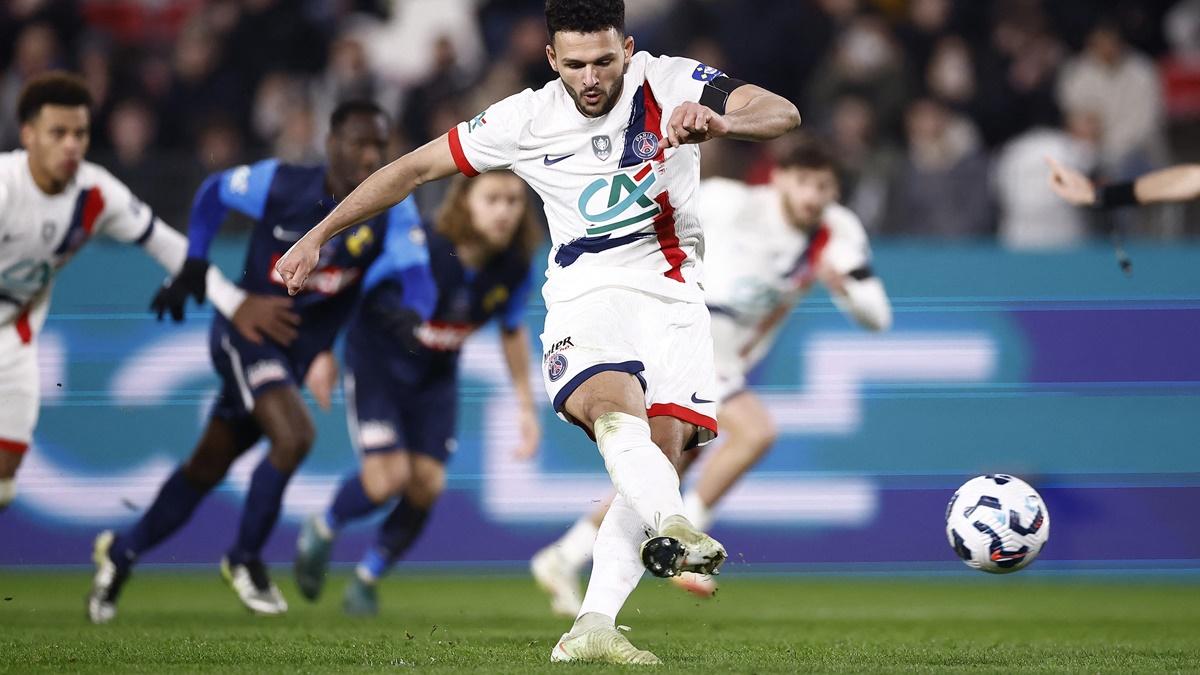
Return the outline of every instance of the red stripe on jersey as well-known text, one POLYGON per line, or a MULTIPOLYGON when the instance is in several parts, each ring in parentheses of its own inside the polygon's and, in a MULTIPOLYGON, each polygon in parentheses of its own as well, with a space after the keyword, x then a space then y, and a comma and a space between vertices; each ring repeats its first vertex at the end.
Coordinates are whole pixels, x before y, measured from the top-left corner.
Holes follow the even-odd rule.
POLYGON ((25 309, 15 318, 14 326, 22 343, 29 344, 32 342, 32 329, 29 317, 29 309, 25 309))
POLYGON ((16 454, 22 454, 28 450, 28 443, 20 442, 2 438, 0 438, 0 451, 16 454))
POLYGON ((681 267, 687 256, 679 246, 679 241, 676 231, 674 215, 674 209, 670 202, 668 191, 664 191, 654 198, 661 211, 653 218, 653 224, 662 253, 671 266, 669 270, 664 272, 664 276, 682 283, 684 279, 681 272, 681 267))
POLYGON ((95 225, 96 221, 103 210, 105 202, 100 190, 98 187, 94 187, 89 190, 84 203, 82 215, 82 225, 84 232, 90 235, 95 225))
POLYGON ((448 136, 449 147, 454 161, 459 171, 467 177, 473 177, 480 174, 469 162, 466 157, 462 147, 457 125, 449 131, 448 136))
POLYGON ((661 141, 665 136, 661 127, 662 123, 662 108, 655 97, 648 80, 643 84, 643 98, 645 114, 645 130, 655 133, 660 141, 658 151, 652 159, 656 161, 664 161, 664 147, 661 141))
POLYGON ((806 251, 807 265, 811 273, 815 273, 815 266, 819 263, 820 258, 830 239, 830 230, 826 224, 822 223, 813 238, 806 251))
POLYGON ((715 435, 718 430, 717 420, 680 405, 671 403, 657 403, 651 405, 647 410, 647 417, 669 416, 709 430, 715 435))

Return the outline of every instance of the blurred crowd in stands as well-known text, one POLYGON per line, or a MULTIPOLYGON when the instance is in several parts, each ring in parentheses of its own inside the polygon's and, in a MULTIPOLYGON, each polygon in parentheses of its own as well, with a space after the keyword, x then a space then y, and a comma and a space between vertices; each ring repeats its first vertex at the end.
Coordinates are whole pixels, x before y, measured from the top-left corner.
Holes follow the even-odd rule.
MULTIPOLYGON (((1116 223, 1061 204, 1045 189, 1047 154, 1104 180, 1122 180, 1168 163, 1200 159, 1200 0, 627 0, 627 25, 640 50, 692 57, 788 97, 799 105, 807 130, 825 137, 843 163, 843 201, 858 212, 874 235, 966 239, 992 238, 1018 249, 1068 246, 1105 234, 1115 223, 1132 236, 1167 238, 1200 233, 1199 220, 1178 206, 1117 215, 1116 223)), ((106 165, 175 225, 183 228, 192 192, 206 173, 269 155, 301 163, 321 160, 326 118, 338 100, 370 96, 394 115, 396 153, 429 141, 496 100, 526 87, 539 88, 555 76, 546 63, 543 0, 4 0, 0 13, 0 150, 18 146, 15 100, 24 80, 46 69, 67 68, 84 74, 97 101, 91 158, 106 165)), ((771 148, 723 141, 704 148, 704 172, 762 182, 769 174, 771 148)))

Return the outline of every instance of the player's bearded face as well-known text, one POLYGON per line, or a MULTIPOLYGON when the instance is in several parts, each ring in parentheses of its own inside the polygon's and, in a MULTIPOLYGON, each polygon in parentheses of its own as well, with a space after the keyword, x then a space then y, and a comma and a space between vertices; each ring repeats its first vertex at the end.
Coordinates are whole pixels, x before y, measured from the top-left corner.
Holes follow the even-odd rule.
POLYGON ((58 191, 73 179, 86 154, 90 139, 90 117, 88 109, 84 106, 45 105, 21 130, 21 140, 28 153, 36 175, 48 179, 58 191))
POLYGON ((472 180, 466 196, 466 205, 476 234, 485 246, 494 251, 500 251, 511 245, 513 238, 520 226, 526 212, 526 195, 524 182, 514 175, 487 173, 472 180))
POLYGON ((386 156, 388 136, 387 121, 382 116, 370 114, 354 114, 343 121, 340 127, 329 134, 326 149, 332 176, 342 185, 336 186, 348 192, 354 188, 383 166, 386 156))
POLYGON ((552 68, 559 74, 565 88, 580 112, 589 117, 600 117, 608 113, 615 105, 622 91, 623 78, 633 54, 634 44, 632 37, 624 36, 613 27, 605 31, 588 33, 558 32, 553 36, 552 44, 547 46, 547 57, 552 68))
POLYGON ((826 207, 838 198, 839 188, 837 177, 831 169, 820 169, 797 167, 788 167, 775 170, 772 179, 772 183, 781 196, 786 214, 792 224, 803 229, 807 229, 818 224, 826 207))

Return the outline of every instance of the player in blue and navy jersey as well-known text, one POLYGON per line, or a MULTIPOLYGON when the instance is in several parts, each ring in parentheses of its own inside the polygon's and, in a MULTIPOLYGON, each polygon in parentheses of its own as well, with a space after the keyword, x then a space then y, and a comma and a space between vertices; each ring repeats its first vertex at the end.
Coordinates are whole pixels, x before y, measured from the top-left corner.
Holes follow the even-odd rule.
MULTIPOLYGON (((326 512, 307 519, 298 542, 296 578, 304 597, 316 600, 324 581, 332 541, 339 528, 394 499, 398 499, 379 529, 376 541, 366 552, 347 591, 345 606, 349 613, 372 614, 376 611, 375 581, 415 542, 445 484, 445 465, 454 447, 460 349, 470 334, 493 318, 499 321, 505 358, 519 406, 522 443, 517 455, 527 457, 536 452, 539 430, 529 379, 529 336, 522 319, 531 284, 530 264, 540 233, 527 199, 524 183, 510 172, 496 172, 470 179, 460 178, 450 190, 434 228, 428 230, 428 249, 438 300, 432 318, 413 329, 412 310, 387 276, 368 274, 362 304, 349 329, 345 344, 347 416, 352 440, 361 456, 361 470, 346 477, 326 512)), ((332 390, 336 368, 314 369, 309 387, 315 392, 332 390)))
POLYGON ((259 334, 244 334, 219 315, 213 320, 209 350, 223 385, 205 430, 191 456, 165 482, 152 505, 132 528, 115 535, 107 530, 98 537, 94 554, 97 570, 87 608, 92 622, 103 623, 115 617, 117 595, 137 558, 180 529, 206 494, 222 480, 233 460, 265 436, 270 450, 253 472, 236 537, 222 562, 222 572, 245 606, 261 615, 285 613, 287 604, 268 576, 259 554, 277 520, 287 482, 308 453, 316 432, 299 390, 313 358, 329 348, 356 305, 365 272, 378 258, 388 259, 387 274, 403 292, 408 307, 421 316, 428 316, 434 294, 415 205, 407 199, 323 246, 318 269, 303 290, 292 299, 272 267, 288 247, 385 161, 389 119, 371 102, 347 102, 334 111, 326 144, 327 165, 306 167, 268 160, 215 174, 204 181, 195 198, 190 219, 188 259, 179 275, 159 294, 158 305, 177 311, 190 295, 203 302, 208 247, 229 210, 255 219, 240 286, 250 293, 275 297, 279 319, 259 334))

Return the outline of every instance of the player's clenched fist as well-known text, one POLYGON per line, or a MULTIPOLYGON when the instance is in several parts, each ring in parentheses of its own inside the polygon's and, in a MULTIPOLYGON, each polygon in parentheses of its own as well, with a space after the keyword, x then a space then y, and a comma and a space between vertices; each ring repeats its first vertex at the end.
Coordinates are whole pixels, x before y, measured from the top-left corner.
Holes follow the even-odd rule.
POLYGON ((725 118, 706 106, 690 101, 682 104, 674 110, 667 126, 667 141, 672 148, 685 144, 695 144, 727 135, 731 129, 729 123, 725 118))
POLYGON ((317 266, 320 255, 320 248, 306 236, 295 243, 276 264, 275 268, 286 285, 290 295, 296 295, 303 287, 309 275, 317 266))

